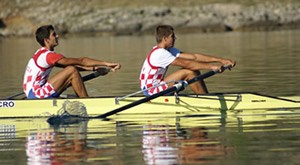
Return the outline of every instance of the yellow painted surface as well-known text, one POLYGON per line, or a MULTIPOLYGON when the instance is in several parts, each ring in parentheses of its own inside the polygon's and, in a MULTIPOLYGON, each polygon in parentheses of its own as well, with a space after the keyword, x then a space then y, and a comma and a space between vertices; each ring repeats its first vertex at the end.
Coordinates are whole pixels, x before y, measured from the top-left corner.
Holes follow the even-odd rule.
MULTIPOLYGON (((163 113, 168 113, 176 115, 176 113, 183 113, 187 114, 192 113, 198 113, 200 114, 209 112, 211 114, 216 114, 220 113, 220 110, 230 110, 234 111, 253 110, 300 108, 300 104, 299 100, 295 101, 296 99, 300 99, 300 97, 291 97, 291 100, 286 100, 290 98, 281 99, 273 97, 264 96, 251 93, 245 93, 241 94, 236 94, 212 95, 214 96, 206 95, 189 95, 193 97, 179 96, 180 101, 177 104, 174 96, 162 96, 148 102, 141 104, 120 112, 121 114, 139 113, 143 114, 146 113, 150 114, 163 113)), ((144 97, 132 97, 121 100, 119 105, 115 105, 115 98, 111 97, 105 97, 101 98, 71 99, 55 99, 33 100, 0 100, 2 105, 7 105, 6 107, 0 106, 0 117, 28 117, 49 116, 57 113, 58 110, 61 109, 64 102, 69 101, 73 102, 76 101, 82 103, 86 108, 89 116, 93 116, 100 115, 130 103, 134 102, 143 98, 144 97), (8 105, 15 105, 10 107, 8 105)))

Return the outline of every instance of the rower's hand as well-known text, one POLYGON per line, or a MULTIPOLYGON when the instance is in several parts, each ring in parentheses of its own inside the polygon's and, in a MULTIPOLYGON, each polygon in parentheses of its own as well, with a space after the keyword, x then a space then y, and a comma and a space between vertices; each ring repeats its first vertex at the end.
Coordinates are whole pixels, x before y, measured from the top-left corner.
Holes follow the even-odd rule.
POLYGON ((222 73, 225 69, 224 70, 223 65, 215 65, 213 68, 213 70, 218 71, 220 73, 222 73))
MULTIPOLYGON (((231 65, 231 67, 227 69, 231 70, 231 68, 235 67, 236 63, 236 61, 228 59, 225 59, 221 62, 223 66, 227 65, 231 65)), ((224 71, 224 70, 223 69, 223 71, 224 71)))
POLYGON ((111 63, 107 65, 111 70, 113 72, 115 72, 121 68, 121 64, 117 63, 111 63))
POLYGON ((222 73, 224 70, 229 69, 229 70, 233 67, 229 64, 225 65, 214 65, 213 70, 218 71, 220 73, 222 73))

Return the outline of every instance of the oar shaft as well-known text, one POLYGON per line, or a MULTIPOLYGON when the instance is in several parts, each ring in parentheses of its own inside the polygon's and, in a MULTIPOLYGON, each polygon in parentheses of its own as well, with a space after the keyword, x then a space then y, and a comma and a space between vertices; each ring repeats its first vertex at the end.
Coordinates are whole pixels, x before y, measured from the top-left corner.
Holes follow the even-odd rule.
MULTIPOLYGON (((192 79, 187 81, 187 84, 189 84, 193 83, 202 79, 204 79, 208 77, 212 76, 217 73, 219 73, 219 70, 212 70, 208 72, 207 72, 204 74, 196 77, 192 79), (205 78, 202 78, 203 75, 205 75, 205 78)), ((228 65, 226 65, 222 66, 221 70, 223 71, 232 67, 229 63, 228 65)))
MULTIPOLYGON (((113 115, 120 112, 125 110, 143 103, 147 102, 160 96, 162 96, 172 92, 180 90, 183 87, 181 86, 186 86, 197 81, 204 79, 218 73, 218 70, 211 70, 213 71, 206 72, 206 73, 193 78, 193 79, 187 81, 182 83, 175 84, 174 86, 160 92, 152 95, 148 97, 146 97, 142 99, 131 103, 113 110, 101 115, 94 117, 88 117, 91 118, 105 118, 108 116, 113 115)), ((227 66, 223 66, 222 70, 224 70, 231 67, 231 65, 225 65, 227 66)))
POLYGON ((89 117, 92 118, 106 118, 106 117, 117 113, 127 109, 138 105, 149 101, 163 95, 170 93, 174 91, 176 91, 177 87, 175 86, 172 87, 158 93, 152 95, 148 97, 146 97, 142 99, 126 105, 111 111, 101 115, 94 117, 89 117))
POLYGON ((13 95, 10 96, 5 99, 8 99, 9 100, 13 98, 24 94, 24 92, 20 92, 20 93, 13 95))
POLYGON ((175 82, 175 80, 171 80, 166 82, 165 82, 158 85, 155 85, 152 87, 142 90, 129 94, 122 97, 117 97, 116 100, 116 104, 119 104, 119 101, 128 97, 130 97, 143 92, 147 91, 151 89, 156 88, 163 85, 173 82, 175 82))
POLYGON ((212 76, 217 73, 219 72, 215 70, 210 70, 212 71, 206 72, 206 73, 196 77, 185 82, 188 84, 186 85, 191 84, 195 82, 206 78, 212 76))

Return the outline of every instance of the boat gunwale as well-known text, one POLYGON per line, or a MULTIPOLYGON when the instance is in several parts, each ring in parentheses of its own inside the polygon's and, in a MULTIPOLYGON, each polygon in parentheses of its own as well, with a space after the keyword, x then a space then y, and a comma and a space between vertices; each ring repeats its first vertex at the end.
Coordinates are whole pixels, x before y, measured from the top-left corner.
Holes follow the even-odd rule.
MULTIPOLYGON (((227 92, 225 93, 217 93, 199 94, 188 94, 190 93, 184 94, 179 94, 176 96, 181 97, 187 97, 203 99, 213 99, 211 98, 207 98, 204 96, 223 96, 230 97, 231 94, 232 96, 233 97, 238 97, 233 95, 251 94, 264 97, 276 99, 286 101, 297 103, 300 103, 300 100, 295 100, 287 98, 285 97, 298 97, 296 96, 273 96, 256 92, 227 92), (284 97, 286 98, 283 98, 284 97)), ((8 100, 12 100, 16 101, 21 100, 55 100, 62 99, 60 100, 69 99, 92 99, 111 98, 117 98, 121 96, 94 96, 86 98, 80 98, 72 96, 70 97, 63 97, 55 98, 37 99, 14 99, 0 99, 0 101, 8 100)), ((146 97, 143 95, 137 95, 128 97, 126 98, 133 98, 142 97, 146 97)), ((226 99, 226 101, 237 101, 235 100, 230 100, 226 99)), ((162 97, 171 97, 169 96, 159 96, 162 97)), ((175 95, 171 95, 171 96, 176 97, 175 95)), ((126 99, 125 97, 124 99, 126 99)))

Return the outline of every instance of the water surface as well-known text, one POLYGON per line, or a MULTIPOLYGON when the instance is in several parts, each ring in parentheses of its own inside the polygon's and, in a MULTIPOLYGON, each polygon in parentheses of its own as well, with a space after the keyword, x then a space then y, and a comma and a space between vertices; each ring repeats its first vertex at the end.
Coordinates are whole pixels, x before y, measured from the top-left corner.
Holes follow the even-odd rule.
POLYGON ((203 164, 283 164, 287 162, 294 164, 299 161, 299 142, 300 138, 299 133, 299 123, 300 115, 299 110, 293 110, 293 115, 288 111, 275 115, 260 114, 252 115, 233 115, 231 112, 226 115, 189 116, 165 117, 165 114, 158 114, 154 115, 150 118, 146 116, 118 117, 114 117, 109 121, 95 120, 56 127, 52 127, 47 124, 44 119, 16 120, 1 120, 0 135, 1 139, 0 143, 1 161, 7 164, 24 164, 21 162, 27 162, 27 164, 52 164, 56 163, 73 164, 98 164, 203 164))

